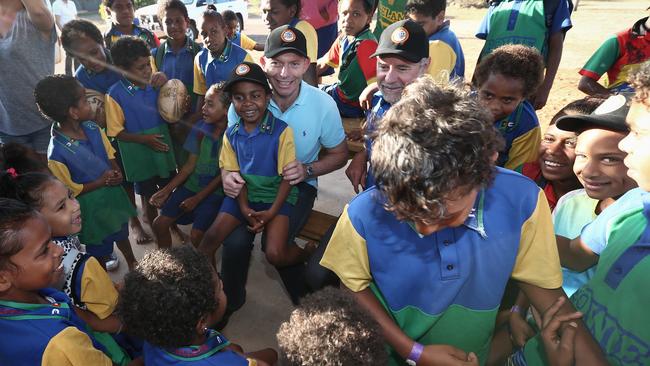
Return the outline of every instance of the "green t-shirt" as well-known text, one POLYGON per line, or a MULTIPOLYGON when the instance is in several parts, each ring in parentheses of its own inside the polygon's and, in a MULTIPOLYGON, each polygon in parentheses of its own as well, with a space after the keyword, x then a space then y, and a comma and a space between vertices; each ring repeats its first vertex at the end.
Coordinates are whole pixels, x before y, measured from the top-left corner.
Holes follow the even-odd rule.
POLYGON ((405 19, 406 15, 405 7, 407 0, 379 0, 377 10, 377 20, 375 28, 373 32, 378 41, 384 29, 395 22, 405 19))

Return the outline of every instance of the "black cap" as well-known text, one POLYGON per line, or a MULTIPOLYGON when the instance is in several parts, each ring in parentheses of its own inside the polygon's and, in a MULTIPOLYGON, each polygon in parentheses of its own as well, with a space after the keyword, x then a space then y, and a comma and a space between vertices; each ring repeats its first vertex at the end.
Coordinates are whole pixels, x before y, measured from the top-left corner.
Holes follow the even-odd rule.
POLYGON ((561 117, 557 120, 556 125, 559 129, 568 131, 579 132, 592 128, 601 128, 615 131, 628 132, 629 128, 626 122, 626 117, 628 113, 633 95, 633 93, 622 93, 608 97, 594 112, 588 115, 569 115, 561 117))
MULTIPOLYGON (((267 39, 265 44, 264 57, 271 58, 281 53, 288 51, 292 51, 308 58, 307 51, 307 43, 304 34, 296 28, 288 25, 284 25, 272 30, 267 39)), ((315 62, 317 60, 311 60, 315 62)))
POLYGON ((233 85, 241 81, 247 81, 259 84, 264 87, 267 92, 272 91, 267 80, 266 75, 260 66, 254 63, 250 62, 242 62, 235 67, 229 79, 226 83, 224 87, 224 91, 229 92, 233 85))
POLYGON ((391 24, 382 32, 378 46, 375 53, 371 57, 386 55, 397 55, 411 62, 418 62, 424 58, 429 57, 429 52, 428 39, 423 28, 417 23, 407 19, 391 24))

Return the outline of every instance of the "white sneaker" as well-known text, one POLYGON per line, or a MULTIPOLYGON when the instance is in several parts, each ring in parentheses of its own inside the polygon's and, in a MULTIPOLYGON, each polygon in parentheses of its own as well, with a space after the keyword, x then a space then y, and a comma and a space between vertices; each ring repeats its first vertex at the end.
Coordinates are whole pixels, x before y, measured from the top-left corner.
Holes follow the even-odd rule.
POLYGON ((114 252, 112 254, 111 252, 110 258, 106 263, 106 268, 108 271, 112 271, 116 270, 119 266, 119 259, 114 252))

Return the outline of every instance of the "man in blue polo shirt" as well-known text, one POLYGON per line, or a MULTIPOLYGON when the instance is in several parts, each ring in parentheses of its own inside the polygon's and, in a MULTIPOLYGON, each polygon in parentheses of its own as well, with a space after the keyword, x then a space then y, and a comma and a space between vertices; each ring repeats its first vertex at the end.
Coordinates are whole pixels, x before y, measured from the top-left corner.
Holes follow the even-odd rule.
MULTIPOLYGON (((366 116, 367 124, 366 131, 371 133, 377 120, 381 118, 391 106, 399 100, 405 87, 427 72, 430 61, 428 45, 428 39, 424 30, 419 24, 411 20, 403 20, 392 24, 383 31, 376 52, 372 56, 377 57, 377 83, 379 90, 372 99, 372 106, 366 116)), ((359 193, 359 186, 363 189, 374 185, 374 179, 368 167, 371 149, 370 143, 366 141, 365 149, 357 153, 346 170, 346 174, 352 183, 355 192, 359 193)))
MULTIPOLYGON (((347 160, 348 152, 341 120, 335 103, 326 93, 305 83, 302 79, 310 64, 305 37, 298 29, 285 25, 272 30, 265 44, 265 52, 261 63, 273 89, 272 98, 268 107, 274 116, 285 121, 294 130, 297 159, 283 168, 283 177, 298 188, 299 196, 290 218, 289 239, 287 245, 294 245, 293 240, 307 220, 317 194, 317 177, 331 172, 344 166, 347 160), (326 151, 319 155, 322 145, 326 151)), ((246 295, 245 288, 254 233, 250 233, 242 226, 231 234, 224 242, 221 269, 225 292, 228 297, 228 315, 244 305, 246 295)), ((304 263, 300 265, 278 268, 279 273, 294 304, 307 291, 304 279, 304 263)), ((237 197, 245 182, 238 172, 222 172, 224 192, 231 197, 237 197)), ((229 124, 234 123, 239 119, 231 105, 228 116, 229 124)))

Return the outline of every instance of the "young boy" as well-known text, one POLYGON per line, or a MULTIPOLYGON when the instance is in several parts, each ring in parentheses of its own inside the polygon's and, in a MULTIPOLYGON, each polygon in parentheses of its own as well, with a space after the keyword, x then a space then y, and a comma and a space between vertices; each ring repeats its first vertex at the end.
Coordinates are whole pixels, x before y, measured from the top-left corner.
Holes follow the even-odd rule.
POLYGON ((136 269, 126 275, 120 294, 118 308, 130 333, 144 340, 143 355, 145 365, 197 365, 234 365, 239 366, 274 365, 277 360, 277 353, 269 348, 244 355, 221 334, 209 327, 221 319, 224 313, 227 300, 223 290, 222 281, 206 259, 191 246, 180 246, 165 250, 154 250, 145 255, 136 269))
POLYGON ((227 81, 236 66, 242 62, 253 62, 252 58, 245 50, 231 42, 226 36, 226 24, 221 14, 214 10, 207 10, 203 15, 203 22, 201 28, 201 36, 203 37, 204 47, 196 56, 194 60, 193 83, 193 92, 198 95, 197 110, 203 105, 203 98, 208 88, 214 84, 227 81))
POLYGON ((543 75, 543 60, 539 53, 533 48, 521 45, 505 45, 496 49, 479 64, 474 75, 480 103, 492 114, 494 126, 500 131, 506 142, 505 149, 499 152, 497 165, 509 169, 514 169, 520 165, 537 159, 541 133, 538 119, 533 106, 525 99, 535 94, 541 82, 543 75))
MULTIPOLYGON (((624 160, 629 176, 637 182, 639 189, 630 190, 605 210, 590 224, 583 229, 579 238, 571 241, 570 248, 573 258, 569 267, 575 270, 583 270, 597 264, 595 273, 589 282, 575 293, 571 299, 577 310, 583 313, 583 320, 592 335, 600 345, 611 365, 645 365, 650 361, 647 350, 650 344, 649 314, 647 308, 650 303, 650 292, 641 290, 646 288, 650 264, 648 245, 650 237, 650 134, 650 67, 646 63, 630 79, 630 84, 637 91, 626 118, 630 132, 619 144, 619 148, 627 154, 624 160)), ((532 359, 526 346, 526 361, 532 359)))
POLYGON ((226 36, 229 40, 238 46, 246 50, 264 51, 264 44, 258 43, 252 39, 242 32, 238 30, 239 20, 236 14, 231 10, 225 10, 222 14, 226 27, 227 31, 226 36))
POLYGON ((246 183, 236 199, 225 197, 219 213, 201 243, 200 248, 213 262, 215 252, 224 239, 240 225, 246 224, 251 232, 265 232, 267 238, 265 252, 267 258, 274 266, 287 266, 304 262, 314 248, 301 248, 295 245, 288 245, 289 217, 298 197, 298 189, 282 178, 283 167, 295 160, 295 147, 293 131, 285 122, 273 116, 268 107, 271 97, 271 90, 263 70, 257 64, 245 62, 236 67, 224 90, 231 94, 234 108, 240 118, 226 130, 219 159, 219 168, 230 172, 235 171, 240 173, 246 183))
POLYGON ((367 85, 375 82, 376 72, 376 58, 370 56, 377 50, 377 41, 369 28, 374 12, 374 0, 343 0, 339 6, 340 16, 343 32, 330 49, 328 53, 317 62, 317 75, 321 75, 330 67, 339 68, 338 81, 330 85, 325 85, 321 88, 330 95, 336 103, 342 117, 362 117, 365 112, 360 106, 359 101, 360 94, 367 85))
POLYGON ((605 95, 623 91, 632 91, 627 81, 629 74, 650 58, 650 22, 649 16, 640 19, 630 28, 609 37, 590 58, 580 71, 581 78, 578 85, 578 89, 589 95, 605 95), (607 85, 602 85, 597 82, 607 72, 607 85))
POLYGON ((176 165, 167 124, 158 113, 157 102, 159 91, 149 84, 152 74, 150 62, 150 53, 144 41, 131 36, 125 36, 116 41, 111 50, 114 62, 124 73, 124 77, 110 88, 106 97, 107 135, 117 139, 122 159, 126 180, 134 184, 135 192, 141 196, 145 216, 150 226, 157 214, 156 208, 148 202, 152 195, 166 184, 171 176, 175 173, 176 165))
POLYGON ((282 324, 277 334, 277 339, 281 352, 280 359, 282 365, 289 366, 317 365, 345 365, 372 366, 387 365, 388 357, 380 327, 370 314, 359 306, 349 292, 332 287, 326 288, 303 298, 298 308, 291 313, 290 319, 282 324))
POLYGON ((131 35, 139 38, 146 42, 147 48, 152 49, 158 47, 160 42, 156 35, 150 31, 146 29, 134 24, 134 17, 135 17, 133 0, 102 0, 107 13, 111 19, 111 28, 104 34, 105 46, 110 49, 115 42, 121 37, 127 35, 131 35))
MULTIPOLYGON (((497 311, 508 278, 513 277, 535 305, 544 310, 562 295, 560 265, 553 234, 550 212, 542 191, 530 180, 516 173, 494 167, 494 162, 503 142, 484 107, 457 85, 438 86, 429 78, 420 78, 406 88, 405 93, 380 121, 373 136, 372 167, 378 185, 361 193, 345 208, 320 264, 334 271, 360 304, 379 322, 391 350, 389 366, 406 363, 431 365, 445 363, 476 364, 485 362, 497 311)), ((576 341, 576 347, 583 363, 598 364, 598 347, 579 326, 576 341)))
POLYGON ((571 28, 570 11, 567 0, 499 0, 490 2, 490 7, 477 32, 476 37, 486 41, 478 59, 477 65, 496 48, 506 44, 522 44, 536 48, 544 57, 546 71, 542 85, 535 95, 533 105, 537 109, 541 109, 546 103, 557 72, 562 54, 563 44, 565 33, 571 28))
POLYGON ((458 77, 464 79, 465 63, 464 56, 461 45, 454 32, 449 29, 449 21, 445 21, 446 0, 409 0, 406 4, 406 10, 409 18, 422 26, 426 33, 429 39, 429 54, 431 58, 431 62, 429 65, 428 73, 435 78, 442 78, 441 81, 458 77))

